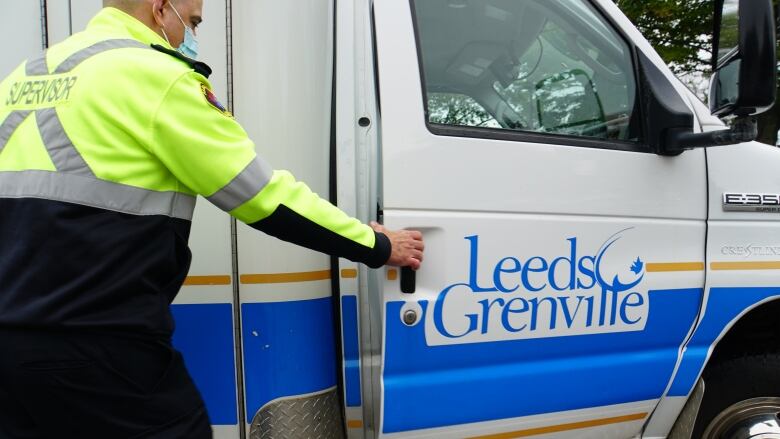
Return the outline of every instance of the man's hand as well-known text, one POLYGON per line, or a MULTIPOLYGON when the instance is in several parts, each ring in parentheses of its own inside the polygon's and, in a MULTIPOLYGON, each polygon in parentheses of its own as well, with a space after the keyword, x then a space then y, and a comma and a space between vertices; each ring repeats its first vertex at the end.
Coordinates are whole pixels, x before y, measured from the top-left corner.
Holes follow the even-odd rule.
POLYGON ((375 231, 385 234, 389 239, 392 245, 392 251, 386 265, 399 266, 408 266, 415 270, 419 269, 423 258, 424 243, 421 232, 413 230, 405 230, 393 231, 389 230, 379 223, 371 221, 370 225, 375 231))

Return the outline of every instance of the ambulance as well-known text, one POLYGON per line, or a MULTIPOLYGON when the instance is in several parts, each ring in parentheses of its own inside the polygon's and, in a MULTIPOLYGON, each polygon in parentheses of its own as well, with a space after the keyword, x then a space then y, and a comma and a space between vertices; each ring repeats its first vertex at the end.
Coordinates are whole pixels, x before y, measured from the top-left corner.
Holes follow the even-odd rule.
MULTIPOLYGON (((198 29, 202 60, 213 68, 212 89, 257 144, 258 154, 309 184, 313 189, 362 221, 379 220, 390 228, 422 230, 426 244, 425 262, 417 272, 389 267, 375 270, 283 243, 242 225, 204 200, 198 201, 191 239, 193 266, 172 307, 177 326, 174 341, 204 397, 216 439, 305 438, 779 438, 780 428, 780 149, 757 143, 754 116, 773 105, 776 78, 775 25, 770 0, 720 0, 714 10, 715 69, 707 107, 688 90, 611 0, 204 0, 204 23, 198 29)), ((103 5, 100 0, 3 0, 0 4, 1 74, 82 28, 103 5)))

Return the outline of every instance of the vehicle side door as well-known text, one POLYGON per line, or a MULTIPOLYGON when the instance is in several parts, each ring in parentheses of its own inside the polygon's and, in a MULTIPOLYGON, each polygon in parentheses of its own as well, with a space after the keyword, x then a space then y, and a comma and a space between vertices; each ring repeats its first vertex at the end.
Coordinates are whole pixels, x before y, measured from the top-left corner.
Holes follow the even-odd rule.
POLYGON ((699 309, 703 289, 706 206, 706 167, 702 149, 667 158, 652 153, 646 143, 641 82, 636 66, 636 48, 614 22, 627 19, 601 3, 588 1, 430 0, 375 0, 375 12, 381 124, 381 202, 386 226, 423 230, 427 253, 411 294, 401 292, 401 284, 412 281, 389 272, 380 288, 383 317, 380 436, 419 435, 426 437, 514 437, 556 433, 557 437, 630 437, 637 434, 667 387, 699 309))

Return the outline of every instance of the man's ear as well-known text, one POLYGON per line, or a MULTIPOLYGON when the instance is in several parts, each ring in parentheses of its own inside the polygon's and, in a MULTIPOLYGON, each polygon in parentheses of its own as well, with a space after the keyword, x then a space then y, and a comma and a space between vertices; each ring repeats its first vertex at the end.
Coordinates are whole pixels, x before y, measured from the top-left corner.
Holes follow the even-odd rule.
POLYGON ((152 9, 153 19, 158 26, 164 28, 163 12, 165 7, 169 0, 152 0, 152 9))

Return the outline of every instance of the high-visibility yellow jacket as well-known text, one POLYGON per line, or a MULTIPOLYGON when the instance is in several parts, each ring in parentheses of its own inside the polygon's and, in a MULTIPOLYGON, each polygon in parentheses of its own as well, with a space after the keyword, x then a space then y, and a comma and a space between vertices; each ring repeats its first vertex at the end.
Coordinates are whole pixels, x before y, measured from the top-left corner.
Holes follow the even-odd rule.
POLYGON ((177 57, 167 42, 139 21, 115 8, 104 8, 83 31, 50 48, 43 56, 25 62, 0 84, 0 326, 83 327, 139 330, 168 335, 173 328, 168 308, 188 272, 190 257, 187 241, 196 193, 201 195, 230 214, 253 227, 287 241, 377 267, 385 263, 391 251, 388 238, 347 215, 312 192, 286 171, 274 170, 255 153, 254 145, 240 125, 224 111, 211 93, 206 65, 177 57))

